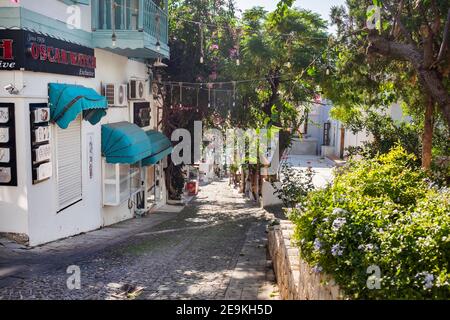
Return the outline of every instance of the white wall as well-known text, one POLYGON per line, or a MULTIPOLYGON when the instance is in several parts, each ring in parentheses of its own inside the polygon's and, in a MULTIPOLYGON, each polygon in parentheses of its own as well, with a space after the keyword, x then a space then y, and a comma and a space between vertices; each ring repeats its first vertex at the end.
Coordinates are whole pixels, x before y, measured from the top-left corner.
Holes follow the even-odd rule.
MULTIPOLYGON (((136 61, 130 60, 125 57, 119 56, 107 51, 96 49, 97 67, 96 81, 97 89, 100 90, 101 83, 111 83, 124 84, 128 82, 130 78, 147 79, 147 69, 145 64, 136 61)), ((117 207, 107 206, 103 207, 102 213, 103 225, 111 225, 124 220, 132 218, 134 214, 132 210, 128 209, 128 203, 123 203, 122 205, 117 207)), ((130 108, 110 108, 101 122, 102 124, 113 123, 123 121, 131 121, 130 108)), ((147 82, 145 91, 147 101, 152 97, 149 94, 149 83, 147 82)), ((130 101, 130 107, 132 104, 130 101)))
MULTIPOLYGON (((104 225, 110 225, 133 217, 133 212, 129 210, 126 203, 118 207, 103 207, 102 203, 101 130, 101 124, 130 120, 130 108, 110 108, 100 124, 93 126, 86 121, 82 121, 82 182, 83 200, 57 214, 56 162, 53 157, 53 175, 51 179, 36 185, 32 185, 30 136, 29 119, 29 103, 48 102, 48 83, 53 82, 84 85, 101 93, 101 83, 127 83, 131 77, 146 79, 146 68, 144 64, 98 49, 95 52, 97 59, 96 79, 92 79, 52 74, 28 72, 0 72, 0 89, 9 83, 14 83, 19 88, 26 86, 17 98, 2 92, 0 102, 16 102, 16 119, 18 171, 19 187, 0 187, 0 232, 28 233, 32 246, 96 229, 104 225), (88 180, 87 167, 87 147, 86 138, 88 134, 94 134, 94 175, 93 180, 88 180)), ((55 151, 55 142, 53 138, 51 142, 53 151, 55 151)))
POLYGON ((14 72, 0 71, 0 102, 5 103, 15 103, 16 133, 17 166, 21 169, 17 172, 18 182, 18 186, 0 186, 0 232, 8 232, 28 234, 28 211, 29 205, 27 196, 28 188, 27 182, 31 171, 31 165, 25 159, 30 159, 31 155, 26 148, 19 148, 29 141, 29 134, 26 127, 28 123, 24 119, 29 116, 25 110, 24 106, 23 99, 12 99, 3 89, 8 83, 21 83, 22 72, 14 72))
MULTIPOLYGON (((262 195, 261 200, 262 202, 262 206, 265 207, 269 206, 282 204, 282 202, 275 193, 275 189, 273 187, 271 183, 264 180, 262 184, 262 191, 261 189, 262 195)), ((280 182, 276 182, 277 185, 280 185, 280 182)))

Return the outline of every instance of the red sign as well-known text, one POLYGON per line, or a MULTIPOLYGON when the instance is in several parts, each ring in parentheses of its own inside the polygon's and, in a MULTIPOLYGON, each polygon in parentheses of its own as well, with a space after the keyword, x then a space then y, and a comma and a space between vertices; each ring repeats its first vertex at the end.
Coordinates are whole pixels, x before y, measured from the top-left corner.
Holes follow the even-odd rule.
POLYGON ((0 39, 0 70, 11 70, 15 69, 16 65, 16 62, 14 61, 13 50, 13 46, 14 40, 12 39, 0 39))
POLYGON ((31 45, 30 52, 33 59, 36 60, 47 61, 51 63, 65 64, 65 65, 69 64, 78 67, 96 69, 96 60, 95 56, 87 55, 86 54, 69 51, 59 48, 55 48, 51 46, 47 46, 44 44, 40 44, 32 41, 31 45))
POLYGON ((0 30, 0 70, 21 70, 69 75, 93 78, 95 77, 96 61, 94 49, 47 36, 38 33, 22 30, 11 30, 0 30))
POLYGON ((7 60, 12 60, 14 59, 13 54, 13 40, 11 39, 2 39, 4 40, 0 40, 0 49, 2 49, 2 53, 0 55, 0 59, 7 60))

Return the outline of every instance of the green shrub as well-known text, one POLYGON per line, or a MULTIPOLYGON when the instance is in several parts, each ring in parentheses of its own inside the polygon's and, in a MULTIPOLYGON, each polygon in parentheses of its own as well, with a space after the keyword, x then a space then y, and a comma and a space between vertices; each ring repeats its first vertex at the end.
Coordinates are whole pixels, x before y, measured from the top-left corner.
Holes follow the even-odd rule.
POLYGON ((450 248, 450 190, 445 188, 439 189, 427 181, 426 174, 416 168, 414 164, 416 159, 400 147, 395 147, 389 153, 373 158, 353 162, 336 174, 334 183, 323 189, 314 191, 309 194, 302 209, 294 209, 290 217, 296 225, 296 239, 301 250, 302 257, 318 272, 324 272, 331 275, 350 298, 361 299, 450 299, 449 275, 450 248), (368 283, 369 279, 368 267, 375 266, 381 270, 380 289, 369 289, 368 283))

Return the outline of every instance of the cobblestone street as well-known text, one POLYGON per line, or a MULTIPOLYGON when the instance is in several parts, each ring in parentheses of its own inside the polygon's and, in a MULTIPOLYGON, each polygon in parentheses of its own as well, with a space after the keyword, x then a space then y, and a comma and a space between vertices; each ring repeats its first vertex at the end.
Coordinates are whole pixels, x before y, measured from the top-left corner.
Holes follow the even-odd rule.
POLYGON ((227 181, 219 181, 203 187, 198 196, 180 213, 157 213, 144 218, 131 220, 115 226, 31 249, 20 248, 0 249, 0 299, 214 299, 276 299, 276 289, 270 262, 267 257, 266 238, 267 215, 265 211, 248 202, 234 190, 229 187, 227 181), (69 290, 67 286, 67 268, 72 265, 80 266, 81 274, 81 289, 69 290))

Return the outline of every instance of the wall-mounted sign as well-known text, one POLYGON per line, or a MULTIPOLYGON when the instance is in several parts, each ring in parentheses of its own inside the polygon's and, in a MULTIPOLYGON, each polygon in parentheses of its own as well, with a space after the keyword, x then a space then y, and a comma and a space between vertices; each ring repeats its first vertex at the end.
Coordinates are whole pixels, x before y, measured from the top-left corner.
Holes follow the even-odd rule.
POLYGON ((9 122, 9 108, 5 107, 0 107, 0 123, 4 124, 9 122))
POLYGON ((32 142, 39 143, 44 142, 48 142, 50 139, 50 127, 48 126, 42 126, 35 128, 33 134, 34 132, 33 138, 34 136, 34 141, 32 142))
POLYGON ((17 186, 17 172, 16 149, 15 126, 14 107, 14 103, 0 103, 0 186, 17 186))
POLYGON ((10 161, 10 148, 0 148, 0 163, 9 163, 10 161))
POLYGON ((150 125, 151 116, 150 115, 151 110, 149 102, 137 102, 133 104, 134 106, 133 117, 134 115, 134 124, 138 125, 140 127, 146 127, 150 125))
POLYGON ((49 179, 52 175, 52 164, 51 162, 47 162, 37 166, 33 171, 33 180, 38 181, 43 181, 49 179))
POLYGON ((8 143, 9 141, 9 130, 11 129, 4 127, 6 128, 0 127, 0 143, 8 143))
POLYGON ((23 69, 29 71, 52 73, 93 78, 95 77, 96 61, 95 55, 93 49, 64 41, 46 36, 36 33, 23 30, 0 30, 0 70, 18 70, 23 69))
POLYGON ((51 148, 50 144, 46 144, 38 147, 35 149, 34 150, 34 156, 33 161, 36 162, 41 162, 46 161, 51 159, 51 148))
POLYGON ((52 153, 50 141, 50 129, 49 122, 50 118, 48 105, 44 103, 39 104, 30 104, 30 119, 31 141, 32 158, 31 161, 33 173, 33 185, 44 181, 48 179, 52 176, 52 172, 51 153, 52 153))
POLYGON ((88 168, 88 175, 90 180, 92 180, 94 177, 94 135, 93 133, 89 133, 87 136, 87 144, 88 168))
POLYGON ((36 108, 38 109, 34 110, 33 116, 33 120, 35 124, 39 123, 48 122, 50 121, 50 109, 48 108, 36 108))
POLYGON ((12 179, 12 169, 9 167, 0 167, 0 185, 7 185, 11 183, 12 179))

